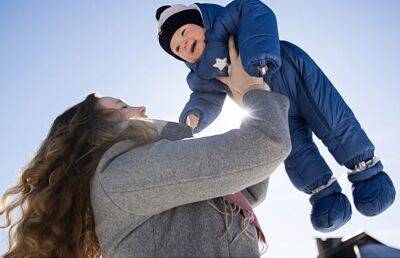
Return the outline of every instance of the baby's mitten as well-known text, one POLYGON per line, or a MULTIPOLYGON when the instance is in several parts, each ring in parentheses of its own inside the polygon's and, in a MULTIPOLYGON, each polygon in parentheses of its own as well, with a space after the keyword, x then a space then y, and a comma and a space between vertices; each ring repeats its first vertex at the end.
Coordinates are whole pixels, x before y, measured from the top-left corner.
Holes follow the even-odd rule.
POLYGON ((331 178, 327 184, 318 188, 312 192, 314 193, 310 198, 310 202, 312 205, 312 211, 310 216, 313 227, 317 230, 323 232, 330 232, 336 230, 350 220, 352 212, 350 203, 348 199, 345 195, 341 193, 342 189, 336 180, 336 178, 331 178))
POLYGON ((366 216, 374 216, 386 210, 394 201, 396 193, 394 186, 389 176, 384 172, 382 163, 375 156, 374 158, 360 164, 354 169, 350 171, 348 177, 349 181, 353 183, 352 187, 354 203, 359 212, 366 216))

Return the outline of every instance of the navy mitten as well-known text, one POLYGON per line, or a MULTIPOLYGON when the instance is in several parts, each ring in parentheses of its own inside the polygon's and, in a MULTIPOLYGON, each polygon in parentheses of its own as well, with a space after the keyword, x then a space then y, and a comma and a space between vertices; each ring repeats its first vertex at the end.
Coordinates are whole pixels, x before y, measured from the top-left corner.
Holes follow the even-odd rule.
POLYGON ((362 169, 358 168, 357 171, 350 172, 348 176, 349 181, 353 183, 353 188, 352 186, 354 203, 359 212, 366 216, 374 216, 386 210, 394 201, 396 193, 394 186, 389 176, 384 172, 382 163, 374 158, 375 159, 370 160, 370 164, 361 164, 362 169))
POLYGON ((321 190, 314 194, 310 198, 310 202, 312 205, 312 211, 310 216, 313 227, 317 230, 323 232, 328 232, 336 230, 350 220, 352 212, 350 203, 348 199, 345 195, 341 193, 342 190, 339 184, 335 181, 327 187, 321 190))

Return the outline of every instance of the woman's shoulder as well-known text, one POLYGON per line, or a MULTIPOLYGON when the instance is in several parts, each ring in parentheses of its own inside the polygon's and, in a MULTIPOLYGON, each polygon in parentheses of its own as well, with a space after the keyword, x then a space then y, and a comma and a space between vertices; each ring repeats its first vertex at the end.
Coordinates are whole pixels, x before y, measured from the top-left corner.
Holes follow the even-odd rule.
POLYGON ((108 164, 118 156, 136 147, 136 144, 134 140, 124 140, 118 142, 114 144, 104 153, 99 162, 97 167, 97 171, 102 171, 106 168, 108 164))

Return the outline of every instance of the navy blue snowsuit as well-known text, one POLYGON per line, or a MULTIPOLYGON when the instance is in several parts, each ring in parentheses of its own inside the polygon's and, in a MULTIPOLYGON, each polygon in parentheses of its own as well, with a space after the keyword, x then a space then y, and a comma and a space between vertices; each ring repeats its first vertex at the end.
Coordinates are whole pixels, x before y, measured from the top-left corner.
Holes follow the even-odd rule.
MULTIPOLYGON (((219 114, 226 96, 229 92, 228 87, 214 78, 218 76, 227 76, 227 68, 224 64, 229 58, 227 42, 230 35, 234 35, 236 44, 245 70, 252 76, 262 76, 259 68, 267 66, 269 71, 263 76, 264 81, 270 86, 272 91, 286 95, 290 101, 289 122, 292 144, 292 152, 285 162, 285 168, 290 179, 296 188, 311 195, 310 201, 313 206, 311 220, 315 229, 322 231, 332 231, 346 223, 351 218, 351 205, 336 181, 331 180, 332 172, 318 150, 312 138, 312 132, 322 141, 339 164, 353 170, 361 162, 371 160, 374 156, 374 146, 358 122, 353 113, 329 80, 315 63, 302 49, 291 43, 279 40, 275 15, 269 7, 257 0, 237 0, 224 7, 213 4, 196 4, 203 17, 206 33, 206 48, 200 60, 194 64, 186 62, 191 71, 186 79, 193 92, 180 117, 180 122, 184 123, 188 114, 195 113, 201 118, 195 132, 199 132, 209 125, 219 114), (324 185, 329 186, 316 193, 312 191, 324 185)), ((353 184, 353 194, 355 205, 360 212, 368 216, 379 214, 393 203, 395 196, 395 189, 388 175, 382 171, 383 167, 380 161, 364 171, 349 175, 349 179, 353 184)))

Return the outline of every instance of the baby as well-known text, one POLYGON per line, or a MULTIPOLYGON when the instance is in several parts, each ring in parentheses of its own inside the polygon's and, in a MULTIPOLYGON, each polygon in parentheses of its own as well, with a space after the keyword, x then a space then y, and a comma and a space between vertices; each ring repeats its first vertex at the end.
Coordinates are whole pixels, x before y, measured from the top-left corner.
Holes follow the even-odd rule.
POLYGON ((320 138, 340 165, 344 165, 349 169, 348 178, 352 183, 354 203, 359 212, 367 216, 373 216, 382 212, 392 204, 395 198, 395 191, 392 181, 383 170, 383 165, 374 154, 374 147, 352 112, 330 81, 307 53, 292 43, 279 40, 276 18, 271 9, 258 0, 236 0, 224 7, 213 4, 206 4, 162 6, 157 10, 156 17, 158 21, 158 37, 160 45, 168 54, 185 63, 190 70, 187 80, 192 93, 179 119, 181 123, 187 123, 194 128, 194 132, 199 132, 209 125, 219 114, 227 94, 231 94, 230 89, 216 78, 227 75, 229 61, 228 38, 233 34, 245 71, 253 76, 261 77, 273 91, 287 96, 290 101, 289 122, 292 145, 292 151, 285 163, 285 168, 290 179, 296 188, 310 195, 310 201, 312 205, 311 222, 315 229, 324 232, 332 231, 344 225, 351 217, 351 205, 329 168, 312 139, 312 133, 320 138))

